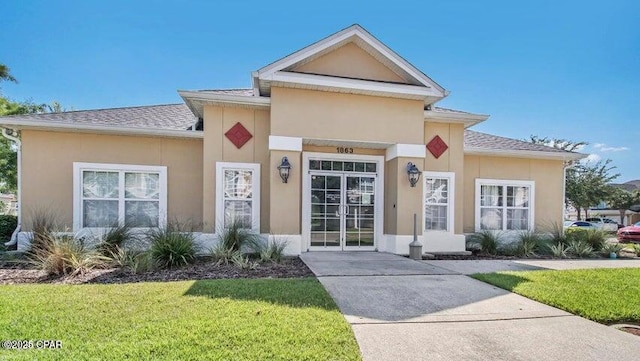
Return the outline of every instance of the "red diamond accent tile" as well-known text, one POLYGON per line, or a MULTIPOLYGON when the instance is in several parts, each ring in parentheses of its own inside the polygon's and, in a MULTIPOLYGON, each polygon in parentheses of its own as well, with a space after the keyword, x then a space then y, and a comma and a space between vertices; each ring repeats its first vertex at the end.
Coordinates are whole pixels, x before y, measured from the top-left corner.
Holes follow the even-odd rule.
POLYGON ((230 129, 225 133, 225 136, 239 149, 251 139, 252 137, 251 133, 239 122, 230 129))
POLYGON ((448 148, 447 144, 437 135, 427 144, 427 148, 430 152, 436 159, 440 157, 448 148))

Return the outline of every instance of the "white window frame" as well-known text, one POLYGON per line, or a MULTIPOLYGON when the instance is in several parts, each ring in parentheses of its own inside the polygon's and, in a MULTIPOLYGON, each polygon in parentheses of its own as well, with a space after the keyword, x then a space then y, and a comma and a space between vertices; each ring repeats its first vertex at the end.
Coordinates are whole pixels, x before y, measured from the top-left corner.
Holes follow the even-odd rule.
MULTIPOLYGON (((167 187, 167 166, 154 166, 123 164, 99 163, 93 163, 73 162, 73 228, 75 232, 85 229, 92 229, 96 230, 105 229, 102 227, 83 227, 83 198, 82 194, 83 180, 83 171, 95 171, 116 172, 121 173, 125 172, 132 173, 159 173, 159 228, 165 225, 167 217, 167 200, 168 196, 167 187)), ((124 177, 119 177, 121 178, 119 186, 119 209, 118 216, 120 225, 124 223, 125 216, 124 211, 124 177)))
POLYGON ((455 207, 455 173, 451 172, 446 172, 424 171, 423 174, 423 184, 422 207, 422 227, 423 233, 437 232, 454 234, 454 229, 455 221, 454 223, 455 207), (447 231, 439 230, 426 230, 426 216, 425 212, 426 204, 426 184, 427 178, 447 179, 448 183, 448 201, 447 208, 448 212, 447 217, 447 231))
MULTIPOLYGON (((483 179, 477 178, 475 184, 475 228, 476 232, 481 232, 481 186, 499 186, 528 187, 529 189, 528 224, 528 231, 533 231, 535 227, 535 181, 515 180, 493 179, 483 179)), ((522 232, 523 230, 506 230, 507 218, 506 191, 502 194, 505 199, 502 206, 504 212, 502 229, 494 231, 509 232, 522 232)))
POLYGON ((260 231, 260 216, 261 182, 260 163, 254 163, 220 162, 216 162, 216 221, 216 232, 224 228, 224 191, 223 187, 224 179, 224 170, 247 170, 252 171, 252 230, 259 233, 260 231))

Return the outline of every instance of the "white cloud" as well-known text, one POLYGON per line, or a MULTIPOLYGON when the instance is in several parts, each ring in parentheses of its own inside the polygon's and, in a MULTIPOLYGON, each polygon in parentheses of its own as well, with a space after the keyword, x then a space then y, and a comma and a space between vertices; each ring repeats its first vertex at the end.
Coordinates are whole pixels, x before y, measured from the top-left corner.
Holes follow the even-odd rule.
POLYGON ((602 152, 617 152, 629 150, 629 148, 627 147, 622 146, 618 147, 610 147, 603 143, 596 143, 592 146, 602 152))
POLYGON ((599 162, 602 158, 600 155, 593 153, 591 154, 590 154, 585 158, 582 161, 583 164, 591 164, 599 162))

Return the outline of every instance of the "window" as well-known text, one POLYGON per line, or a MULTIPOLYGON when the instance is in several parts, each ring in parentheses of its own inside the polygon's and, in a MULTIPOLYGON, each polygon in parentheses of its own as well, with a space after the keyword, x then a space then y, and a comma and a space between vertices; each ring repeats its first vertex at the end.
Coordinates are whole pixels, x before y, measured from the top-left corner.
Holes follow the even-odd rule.
POLYGON ((216 165, 216 179, 217 184, 216 195, 216 228, 220 229, 227 226, 235 221, 239 221, 251 226, 255 231, 259 231, 260 221, 260 165, 251 163, 234 163, 218 162, 216 165))
POLYGON ((148 228, 161 226, 166 217, 166 167, 82 163, 74 163, 74 229, 78 230, 84 228, 106 228, 118 224, 127 224, 137 228, 148 228))
POLYGON ((424 231, 443 231, 453 233, 453 209, 455 174, 447 172, 423 172, 423 179, 424 231))
POLYGON ((496 180, 476 179, 476 230, 489 230, 518 231, 531 230, 533 226, 534 181, 512 181, 496 180))

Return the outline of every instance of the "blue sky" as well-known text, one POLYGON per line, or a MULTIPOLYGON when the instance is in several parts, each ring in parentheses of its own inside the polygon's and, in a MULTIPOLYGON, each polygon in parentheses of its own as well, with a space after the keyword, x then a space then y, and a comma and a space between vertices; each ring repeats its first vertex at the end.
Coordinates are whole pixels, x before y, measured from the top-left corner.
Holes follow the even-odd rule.
POLYGON ((490 119, 472 129, 515 138, 527 138, 531 134, 590 142, 583 151, 601 159, 611 158, 621 176, 618 181, 639 179, 640 129, 636 108, 640 103, 640 1, 401 1, 343 1, 318 2, 250 1, 0 1, 0 62, 9 66, 19 83, 2 85, 2 92, 14 100, 32 99, 37 102, 57 101, 75 109, 85 109, 181 102, 175 90, 250 87, 250 72, 354 23, 358 23, 450 91, 451 95, 438 105, 491 115, 490 119))

